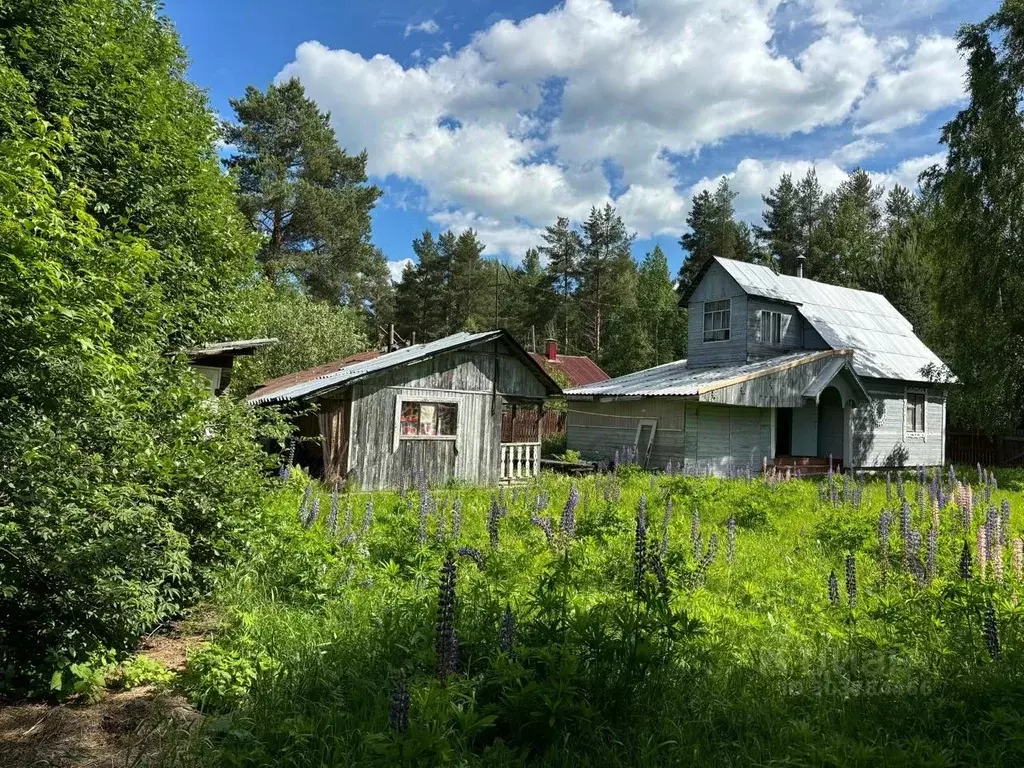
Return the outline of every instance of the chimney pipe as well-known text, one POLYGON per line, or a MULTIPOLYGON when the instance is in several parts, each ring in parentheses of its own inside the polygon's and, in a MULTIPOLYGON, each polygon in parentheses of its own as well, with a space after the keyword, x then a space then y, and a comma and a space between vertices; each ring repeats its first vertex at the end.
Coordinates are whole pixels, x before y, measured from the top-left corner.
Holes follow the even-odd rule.
POLYGON ((557 360, 558 349, 557 340, 548 338, 546 341, 546 356, 547 360, 552 362, 557 360))
POLYGON ((803 278, 804 274, 804 263, 806 259, 802 254, 797 257, 796 277, 803 278))

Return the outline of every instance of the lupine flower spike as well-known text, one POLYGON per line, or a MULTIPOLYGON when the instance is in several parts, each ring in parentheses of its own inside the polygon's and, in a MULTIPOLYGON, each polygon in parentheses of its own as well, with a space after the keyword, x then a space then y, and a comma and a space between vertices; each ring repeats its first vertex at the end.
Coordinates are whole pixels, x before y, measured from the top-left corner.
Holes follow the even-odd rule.
POLYGON ((735 561, 735 550, 737 527, 735 515, 734 514, 730 516, 728 523, 727 546, 727 561, 731 564, 735 561))
POLYGON ((851 608, 855 607, 857 602, 857 580, 855 555, 852 553, 848 553, 845 560, 846 582, 848 604, 851 608))
POLYGON ((333 535, 337 533, 339 508, 339 493, 336 486, 332 493, 331 504, 328 518, 326 522, 326 526, 329 533, 333 535))
POLYGON ((986 528, 983 526, 978 529, 976 545, 977 545, 977 556, 979 572, 979 576, 983 581, 986 577, 987 565, 987 535, 986 528))
POLYGON ((476 565, 479 571, 485 571, 485 562, 483 554, 477 547, 463 546, 458 548, 457 552, 460 556, 465 557, 473 561, 476 565))
POLYGON ((575 537, 576 519, 576 511, 580 501, 580 492, 574 483, 570 489, 566 503, 563 509, 560 524, 561 533, 567 540, 571 540, 575 537))
POLYGON ((360 538, 365 539, 369 532, 373 522, 374 516, 374 507, 372 498, 369 498, 366 503, 360 533, 360 538))
POLYGON ((964 540, 959 565, 959 569, 960 577, 965 581, 971 579, 973 566, 972 559, 971 548, 968 542, 964 540))
POLYGON ((639 500, 635 531, 634 562, 634 586, 635 592, 639 596, 643 584, 643 580, 646 567, 647 555, 646 510, 646 497, 642 495, 639 500))
POLYGON ((507 654, 512 654, 515 646, 516 636, 516 622, 510 606, 507 604, 504 612, 502 618, 499 640, 499 646, 501 651, 507 654))
POLYGON ((986 607, 984 615, 983 626, 986 646, 991 657, 994 661, 999 661, 1002 657, 997 624, 994 608, 990 600, 986 607))
POLYGON ((409 723, 410 696, 407 685, 403 678, 395 688, 392 694, 390 714, 389 720, 391 729, 397 733, 403 734, 408 731, 409 723))
POLYGON ((455 627, 457 567, 453 552, 449 552, 446 556, 440 575, 435 647, 438 678, 443 680, 457 671, 458 659, 458 642, 455 627))
POLYGON ((463 501, 462 497, 456 497, 452 505, 452 539, 457 542, 461 538, 463 501))
POLYGON ((1020 538, 1015 538, 1012 542, 1012 565, 1014 578, 1019 581, 1024 577, 1024 539, 1020 538))
POLYGON ((673 511, 673 502, 670 496, 666 502, 666 511, 663 519, 660 557, 663 559, 667 557, 669 545, 669 529, 673 511))
POLYGON ((303 498, 298 511, 300 521, 304 522, 308 513, 308 507, 312 492, 312 486, 307 484, 303 498))
POLYGON ((313 501, 309 508, 308 514, 303 522, 305 528, 310 529, 314 526, 319 516, 320 510, 320 500, 318 496, 313 501))
POLYGON ((830 604, 834 607, 839 607, 840 603, 840 598, 838 580, 835 572, 833 569, 828 576, 828 596, 830 604))

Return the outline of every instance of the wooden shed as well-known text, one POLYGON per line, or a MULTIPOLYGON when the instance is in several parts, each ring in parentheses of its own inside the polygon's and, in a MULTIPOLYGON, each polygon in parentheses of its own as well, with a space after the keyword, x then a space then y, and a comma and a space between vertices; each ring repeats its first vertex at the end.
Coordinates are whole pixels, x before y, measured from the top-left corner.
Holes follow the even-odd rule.
POLYGON ((539 471, 541 446, 540 415, 546 397, 562 394, 557 384, 505 330, 461 334, 380 354, 366 353, 353 362, 350 358, 268 382, 247 398, 254 405, 316 403, 315 429, 322 452, 322 473, 327 482, 351 482, 363 490, 398 488, 418 474, 435 483, 456 479, 474 484, 518 481, 534 477, 539 471))

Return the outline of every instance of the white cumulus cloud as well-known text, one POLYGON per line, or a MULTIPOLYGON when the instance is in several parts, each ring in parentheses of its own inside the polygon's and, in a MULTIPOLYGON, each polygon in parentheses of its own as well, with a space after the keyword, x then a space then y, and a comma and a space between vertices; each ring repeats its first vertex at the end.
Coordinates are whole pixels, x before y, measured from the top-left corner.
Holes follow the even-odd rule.
POLYGON ((410 35, 418 32, 430 35, 437 34, 441 31, 439 24, 432 19, 428 19, 421 22, 413 24, 412 22, 405 27, 404 37, 409 37, 410 35))

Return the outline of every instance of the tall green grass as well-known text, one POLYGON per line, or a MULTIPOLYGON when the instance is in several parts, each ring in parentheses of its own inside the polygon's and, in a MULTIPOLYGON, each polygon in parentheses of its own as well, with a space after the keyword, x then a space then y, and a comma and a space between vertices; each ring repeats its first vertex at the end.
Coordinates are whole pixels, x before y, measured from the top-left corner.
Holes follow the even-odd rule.
MULTIPOLYGON (((185 757, 177 750, 173 764, 220 765, 811 765, 1024 765, 1024 617, 1016 596, 1023 587, 1006 546, 1004 580, 959 577, 962 542, 974 544, 981 513, 968 534, 954 505, 941 510, 936 575, 921 585, 904 566, 898 507, 880 480, 867 481, 860 505, 829 503, 815 483, 700 479, 628 473, 576 482, 582 494, 574 539, 556 536, 553 544, 531 519, 537 494, 547 493, 555 530, 571 481, 555 476, 506 496, 497 549, 490 547, 487 525, 495 490, 431 489, 441 508, 463 499, 461 538, 437 540, 438 515, 429 515, 426 542, 421 543, 418 492, 343 495, 336 535, 325 528, 331 498, 320 487, 321 517, 307 529, 298 515, 306 480, 296 474, 274 499, 249 558, 233 569, 217 599, 228 623, 220 637, 192 657, 185 685, 209 717, 185 757), (447 551, 476 546, 485 556, 482 571, 469 557, 458 558, 456 630, 459 638, 459 672, 441 681, 436 675, 435 636, 439 570, 447 551), (659 551, 667 502, 673 502, 663 585, 648 566, 638 590, 634 580, 636 517, 642 496, 646 504, 648 552, 659 551), (393 693, 404 685, 410 693, 409 730, 400 733, 388 725, 393 693), (887 578, 882 578, 877 523, 882 509, 894 510, 887 578), (695 512, 703 553, 716 534, 719 553, 703 573, 691 545, 695 512), (345 507, 352 504, 355 532, 371 497, 375 519, 367 536, 347 536, 345 507), (507 606, 517 620, 516 643, 511 654, 500 650, 500 627, 507 606), (994 660, 985 641, 984 612, 990 603, 995 613, 1001 656, 994 660), (847 604, 844 563, 854 553, 859 598, 854 608, 847 604), (826 580, 832 570, 839 576, 841 606, 830 604, 826 580), (737 521, 735 559, 726 560, 728 519, 737 521)), ((1009 539, 1022 534, 1022 485, 1008 475, 991 501, 1009 500, 1013 511, 1009 539)), ((916 485, 907 479, 913 526, 926 538, 932 511, 918 509, 916 485)))

